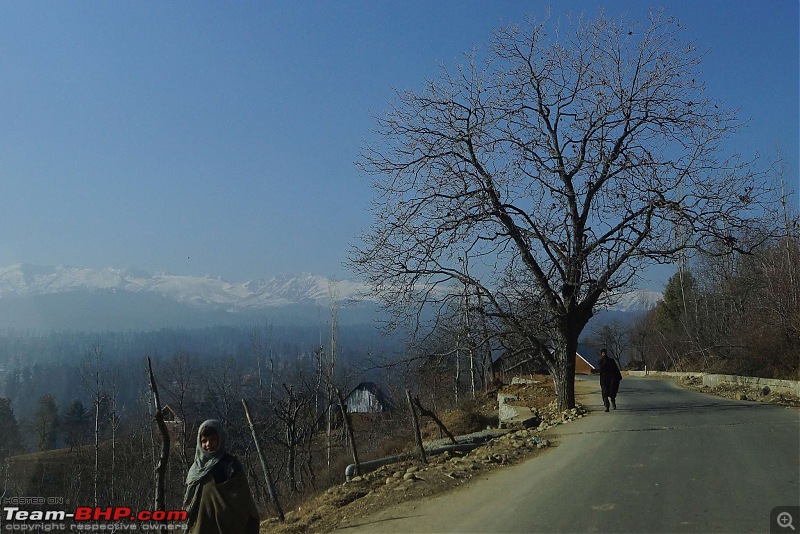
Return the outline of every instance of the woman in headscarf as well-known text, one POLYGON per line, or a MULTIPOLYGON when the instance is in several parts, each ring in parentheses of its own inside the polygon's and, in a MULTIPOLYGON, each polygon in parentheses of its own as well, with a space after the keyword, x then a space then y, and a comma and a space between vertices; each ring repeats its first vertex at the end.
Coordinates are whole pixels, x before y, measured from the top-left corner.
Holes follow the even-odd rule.
POLYGON ((251 494, 243 468, 238 459, 225 451, 225 436, 221 423, 216 420, 207 420, 201 424, 198 430, 197 443, 194 462, 187 475, 184 507, 188 513, 188 532, 194 534, 257 534, 259 529, 259 518, 257 509, 251 494))

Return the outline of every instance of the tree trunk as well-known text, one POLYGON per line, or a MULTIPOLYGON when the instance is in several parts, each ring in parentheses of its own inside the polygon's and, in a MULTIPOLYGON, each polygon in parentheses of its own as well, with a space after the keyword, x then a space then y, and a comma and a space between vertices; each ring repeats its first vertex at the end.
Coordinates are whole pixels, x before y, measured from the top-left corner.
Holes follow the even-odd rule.
POLYGON ((162 445, 160 457, 155 469, 155 483, 154 510, 165 510, 165 498, 166 476, 168 464, 170 448, 170 437, 163 417, 158 390, 154 377, 151 360, 148 355, 148 371, 155 412, 155 420, 162 436, 162 445))
POLYGON ((100 396, 99 392, 94 400, 95 410, 95 422, 94 435, 95 439, 94 446, 94 506, 98 507, 98 496, 99 474, 99 446, 100 438, 99 440, 100 429, 99 425, 100 415, 100 396))
POLYGON ((574 391, 575 373, 575 360, 577 348, 577 335, 572 339, 568 339, 572 336, 563 336, 557 343, 554 356, 555 364, 550 366, 550 370, 556 391, 558 408, 561 411, 573 408, 575 407, 575 395, 574 391))
POLYGON ((349 412, 348 414, 344 400, 339 389, 335 389, 335 393, 338 400, 342 416, 342 417, 351 447, 354 463, 356 467, 356 472, 359 476, 362 474, 355 441, 354 433, 349 412))
POLYGON ((295 474, 295 470, 297 449, 296 434, 294 426, 294 422, 290 422, 287 426, 286 433, 286 441, 288 445, 287 466, 287 474, 289 487, 291 492, 296 493, 298 492, 298 487, 295 474))

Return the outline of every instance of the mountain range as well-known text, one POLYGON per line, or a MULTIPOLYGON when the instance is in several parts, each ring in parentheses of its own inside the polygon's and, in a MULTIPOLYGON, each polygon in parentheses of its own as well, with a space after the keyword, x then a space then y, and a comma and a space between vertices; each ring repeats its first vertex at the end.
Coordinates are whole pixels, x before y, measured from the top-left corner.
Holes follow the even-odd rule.
POLYGON ((18 264, 0 269, 0 299, 11 297, 25 297, 77 291, 121 291, 131 293, 147 293, 162 296, 183 304, 219 308, 234 312, 303 303, 330 304, 332 294, 336 294, 335 301, 353 301, 365 289, 363 285, 347 281, 332 281, 325 277, 306 274, 277 276, 267 280, 258 280, 242 283, 228 282, 218 277, 206 276, 201 277, 166 274, 155 274, 133 269, 106 268, 102 269, 80 268, 63 266, 51 267, 26 264, 18 264))
MULTIPOLYGON (((119 268, 103 269, 18 264, 0 268, 0 328, 106 330, 150 329, 177 326, 193 327, 251 323, 266 320, 275 322, 318 321, 323 313, 328 317, 333 303, 339 309, 339 322, 370 322, 378 312, 378 304, 365 298, 366 288, 362 283, 346 280, 333 281, 326 277, 306 273, 245 282, 230 282, 215 276, 186 276, 119 268)), ((637 291, 620 296, 613 310, 625 312, 652 308, 662 295, 655 292, 637 291)))

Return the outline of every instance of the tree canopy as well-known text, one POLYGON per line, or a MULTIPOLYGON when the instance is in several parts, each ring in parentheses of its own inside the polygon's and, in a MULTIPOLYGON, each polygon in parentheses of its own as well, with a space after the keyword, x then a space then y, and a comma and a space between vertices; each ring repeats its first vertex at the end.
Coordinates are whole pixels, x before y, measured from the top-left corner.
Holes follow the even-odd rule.
POLYGON ((423 90, 400 92, 393 107, 379 120, 374 142, 365 147, 358 163, 373 178, 375 221, 349 256, 352 268, 365 278, 398 319, 417 320, 423 307, 460 300, 467 285, 473 307, 493 322, 498 338, 513 337, 518 350, 539 354, 553 373, 561 408, 574 406, 574 354, 580 334, 596 308, 636 282, 643 268, 655 262, 672 262, 682 250, 720 245, 737 250, 753 219, 772 216, 765 210, 773 192, 746 160, 725 155, 725 140, 742 126, 735 113, 706 94, 700 70, 703 54, 682 36, 681 23, 654 10, 646 23, 612 19, 601 13, 594 19, 533 22, 497 29, 489 46, 454 68, 443 67, 439 77, 426 83, 423 90))

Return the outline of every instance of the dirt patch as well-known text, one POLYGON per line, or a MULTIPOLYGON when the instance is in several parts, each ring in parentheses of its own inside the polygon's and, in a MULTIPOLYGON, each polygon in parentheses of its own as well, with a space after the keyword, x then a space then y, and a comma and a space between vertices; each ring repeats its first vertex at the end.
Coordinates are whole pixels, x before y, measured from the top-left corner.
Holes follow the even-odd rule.
MULTIPOLYGON (((536 429, 511 430, 468 452, 448 452, 435 456, 429 456, 427 465, 418 459, 408 460, 378 468, 346 483, 332 487, 298 509, 288 512, 284 524, 272 519, 262 522, 261 533, 323 533, 401 502, 425 498, 451 491, 490 471, 519 463, 547 451, 551 447, 557 445, 549 436, 548 428, 585 416, 586 411, 581 407, 561 413, 555 406, 555 393, 549 377, 536 377, 531 383, 502 387, 499 392, 516 394, 520 404, 536 409, 542 419, 542 425, 536 429)), ((468 408, 440 414, 440 418, 453 434, 462 435, 484 430, 486 421, 497 420, 496 389, 468 408)), ((425 433, 430 438, 439 438, 439 432, 435 425, 426 423, 425 433)), ((406 450, 413 451, 413 447, 408 443, 406 450)))
MULTIPOLYGON (((486 401, 479 405, 471 402, 462 409, 447 411, 438 416, 445 427, 454 435, 465 435, 480 429, 497 425, 497 419, 496 406, 492 407, 486 401)), ((423 441, 441 439, 445 436, 436 423, 429 418, 423 418, 421 422, 421 433, 423 441)))

